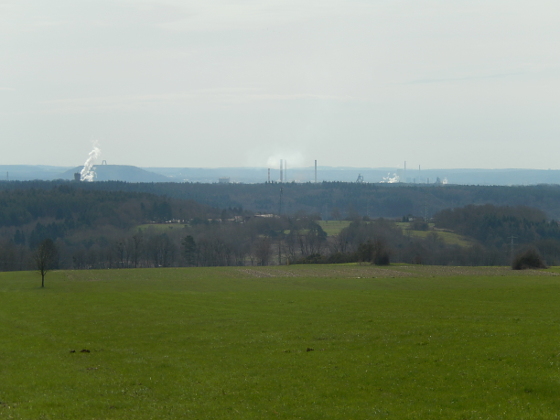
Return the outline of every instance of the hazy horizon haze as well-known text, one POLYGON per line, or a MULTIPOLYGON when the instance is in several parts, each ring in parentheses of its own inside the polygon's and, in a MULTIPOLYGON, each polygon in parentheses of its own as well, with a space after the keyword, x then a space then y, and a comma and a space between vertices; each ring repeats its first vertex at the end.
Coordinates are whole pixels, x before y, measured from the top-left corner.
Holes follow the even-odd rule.
POLYGON ((556 156, 560 154, 560 59, 556 51, 560 42, 559 3, 550 1, 394 1, 245 1, 103 0, 88 2, 21 0, 0 1, 0 111, 1 164, 70 166, 83 165, 96 140, 101 151, 97 163, 154 167, 278 167, 280 159, 287 159, 288 167, 321 165, 335 167, 402 168, 405 160, 409 168, 505 168, 560 169, 556 156))

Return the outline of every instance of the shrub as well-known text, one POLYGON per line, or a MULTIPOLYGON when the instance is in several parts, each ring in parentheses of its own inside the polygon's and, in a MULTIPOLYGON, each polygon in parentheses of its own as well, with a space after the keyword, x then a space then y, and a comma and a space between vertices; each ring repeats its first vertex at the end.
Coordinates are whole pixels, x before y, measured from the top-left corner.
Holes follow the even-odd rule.
POLYGON ((419 219, 415 219, 410 225, 409 229, 419 231, 425 231, 429 230, 429 225, 426 221, 419 219))
POLYGON ((512 269, 516 270, 529 269, 536 269, 547 268, 547 267, 543 259, 539 253, 535 248, 530 248, 519 253, 513 258, 512 265, 512 269))
POLYGON ((325 261, 329 264, 337 264, 355 262, 357 261, 357 258, 354 253, 347 253, 337 252, 327 256, 325 261))
POLYGON ((321 254, 317 253, 313 254, 311 254, 305 257, 301 258, 295 263, 299 264, 320 264, 325 262, 321 254))
POLYGON ((390 265, 390 254, 388 249, 384 247, 379 249, 378 249, 374 252, 373 259, 373 264, 380 266, 390 265))
POLYGON ((369 240, 359 245, 357 253, 358 261, 369 262, 373 263, 375 265, 390 265, 390 251, 389 247, 384 239, 378 238, 373 241, 369 240))

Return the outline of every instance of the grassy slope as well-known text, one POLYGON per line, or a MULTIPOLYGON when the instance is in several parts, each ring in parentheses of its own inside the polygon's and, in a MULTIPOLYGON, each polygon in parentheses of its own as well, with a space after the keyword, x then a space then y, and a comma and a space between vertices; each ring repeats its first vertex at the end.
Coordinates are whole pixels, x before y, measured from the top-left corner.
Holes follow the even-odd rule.
MULTIPOLYGON (((441 230, 434 230, 431 224, 431 229, 424 231, 408 229, 412 223, 404 222, 398 222, 397 224, 402 230, 404 234, 412 236, 425 238, 429 233, 436 233, 441 240, 450 245, 458 245, 464 247, 472 246, 473 241, 466 237, 455 233, 441 230)), ((329 236, 335 236, 339 234, 341 230, 347 227, 352 222, 348 221, 318 221, 319 224, 327 234, 329 236)))
POLYGON ((435 419, 448 418, 535 419, 554 418, 560 410, 559 356, 560 278, 554 271, 515 273, 505 268, 393 267, 348 266, 311 266, 82 271, 49 272, 45 289, 40 289, 37 273, 0 273, 0 418, 31 419, 271 418, 296 419, 364 419, 387 418, 435 419))
POLYGON ((150 224, 143 224, 136 227, 133 231, 142 230, 153 230, 159 233, 165 233, 171 230, 176 229, 183 229, 188 225, 181 223, 171 223, 167 224, 161 223, 154 223, 150 224))
POLYGON ((407 230, 403 232, 412 236, 425 238, 431 233, 432 235, 434 232, 437 236, 439 238, 447 244, 452 245, 458 245, 462 247, 468 247, 473 245, 474 240, 470 239, 467 237, 451 232, 439 230, 416 231, 414 230, 407 230))
POLYGON ((351 222, 349 221, 339 221, 335 220, 329 221, 324 221, 322 220, 317 222, 321 227, 327 234, 329 236, 335 236, 339 234, 341 230, 349 226, 351 222))

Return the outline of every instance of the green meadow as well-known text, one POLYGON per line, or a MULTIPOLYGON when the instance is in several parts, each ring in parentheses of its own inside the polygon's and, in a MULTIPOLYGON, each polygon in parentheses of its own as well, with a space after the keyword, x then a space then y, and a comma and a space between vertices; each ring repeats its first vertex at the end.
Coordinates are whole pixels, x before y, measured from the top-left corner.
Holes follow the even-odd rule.
POLYGON ((341 220, 334 220, 328 221, 320 220, 316 222, 325 232, 329 236, 335 236, 339 234, 342 230, 350 225, 351 221, 341 220))
POLYGON ((514 272, 507 268, 396 266, 382 268, 366 265, 303 265, 299 266, 66 271, 48 272, 45 289, 40 289, 40 276, 33 272, 0 273, 0 419, 491 419, 557 419, 560 415, 560 271, 556 268, 540 271, 514 272))
POLYGON ((430 235, 436 235, 435 237, 441 240, 445 243, 449 245, 458 245, 462 247, 467 247, 472 246, 474 242, 468 238, 461 235, 455 233, 442 230, 429 230, 425 231, 411 230, 407 230, 403 232, 411 236, 422 238, 426 238, 430 235))
MULTIPOLYGON (((435 230, 433 224, 430 225, 430 229, 424 231, 422 230, 414 230, 410 228, 412 224, 408 222, 397 222, 396 224, 402 231, 406 235, 421 238, 425 238, 429 235, 437 234, 437 237, 445 243, 451 245, 458 245, 462 247, 468 247, 472 245, 472 241, 468 238, 452 232, 441 230, 435 230)), ((350 225, 350 221, 322 221, 316 221, 326 233, 329 236, 337 236, 342 230, 350 225)))

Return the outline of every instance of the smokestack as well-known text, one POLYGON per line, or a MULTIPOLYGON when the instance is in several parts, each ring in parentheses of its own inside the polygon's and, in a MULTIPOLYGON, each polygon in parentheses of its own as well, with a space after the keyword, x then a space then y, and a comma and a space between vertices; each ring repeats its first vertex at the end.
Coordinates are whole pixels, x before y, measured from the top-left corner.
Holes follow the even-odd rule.
POLYGON ((315 160, 315 183, 317 183, 317 160, 315 160))
POLYGON ((268 168, 268 183, 270 183, 270 168, 268 168))
POLYGON ((284 160, 280 159, 280 183, 284 182, 283 181, 283 161, 284 160))
POLYGON ((287 160, 284 160, 284 181, 287 182, 288 182, 287 171, 287 160))

